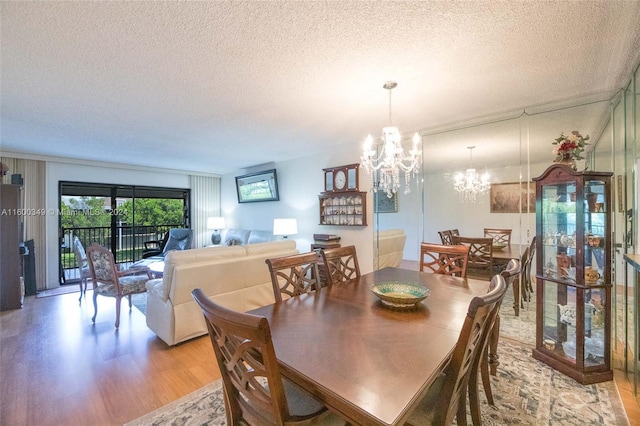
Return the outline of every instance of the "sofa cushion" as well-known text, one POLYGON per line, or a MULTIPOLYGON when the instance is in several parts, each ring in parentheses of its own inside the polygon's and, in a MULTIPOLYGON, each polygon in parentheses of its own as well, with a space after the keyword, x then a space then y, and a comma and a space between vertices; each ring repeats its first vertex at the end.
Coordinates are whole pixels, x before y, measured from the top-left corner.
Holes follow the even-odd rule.
POLYGON ((221 240, 223 244, 228 245, 232 245, 227 243, 231 240, 235 241, 233 245, 244 245, 248 243, 249 238, 250 230, 230 228, 226 229, 224 235, 221 240))
POLYGON ((163 301, 168 298, 171 285, 173 281, 174 270, 176 265, 182 265, 212 261, 247 256, 244 247, 240 246, 230 247, 220 246, 211 247, 181 251, 170 251, 165 258, 165 262, 163 274, 163 301))
POLYGON ((274 253, 286 251, 295 250, 296 246, 295 240, 278 240, 280 241, 275 241, 253 244, 248 245, 244 247, 247 256, 254 256, 266 253, 274 253))

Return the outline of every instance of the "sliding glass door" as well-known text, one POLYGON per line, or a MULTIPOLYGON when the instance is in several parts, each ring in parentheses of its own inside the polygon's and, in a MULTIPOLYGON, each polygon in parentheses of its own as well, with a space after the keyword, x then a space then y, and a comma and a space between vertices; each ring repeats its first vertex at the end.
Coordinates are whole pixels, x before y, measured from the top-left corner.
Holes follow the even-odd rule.
POLYGON ((61 284, 73 282, 80 278, 73 249, 73 238, 77 237, 85 248, 91 244, 96 243, 108 248, 113 252, 117 263, 129 264, 140 259, 146 242, 161 240, 165 232, 172 228, 190 228, 190 189, 184 189, 102 184, 61 181, 59 185, 59 235, 61 247, 59 263, 61 284))

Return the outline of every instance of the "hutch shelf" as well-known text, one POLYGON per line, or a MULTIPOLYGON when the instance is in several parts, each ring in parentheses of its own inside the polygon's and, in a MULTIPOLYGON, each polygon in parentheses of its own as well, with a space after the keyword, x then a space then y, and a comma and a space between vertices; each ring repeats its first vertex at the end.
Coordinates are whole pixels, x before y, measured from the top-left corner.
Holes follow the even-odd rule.
POLYGON ((338 192, 319 194, 319 207, 320 225, 358 226, 366 226, 366 192, 357 192, 351 191, 349 192, 338 192))
POLYGON ((612 173, 598 172, 577 172, 562 164, 551 165, 541 176, 533 179, 536 183, 536 233, 537 237, 536 308, 536 345, 532 356, 583 384, 590 384, 613 379, 610 354, 611 328, 611 179, 612 173))

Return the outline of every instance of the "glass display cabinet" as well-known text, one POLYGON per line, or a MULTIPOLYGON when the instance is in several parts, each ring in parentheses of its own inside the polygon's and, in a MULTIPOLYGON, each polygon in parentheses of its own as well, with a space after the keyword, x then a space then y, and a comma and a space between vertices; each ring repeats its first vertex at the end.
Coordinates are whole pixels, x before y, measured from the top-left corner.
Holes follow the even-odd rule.
POLYGON ((583 384, 588 384, 611 380, 613 376, 610 354, 611 330, 611 222, 612 213, 611 186, 612 173, 583 171, 578 173, 564 163, 550 166, 541 176, 533 179, 536 183, 536 232, 537 236, 536 303, 536 345, 532 356, 583 384))

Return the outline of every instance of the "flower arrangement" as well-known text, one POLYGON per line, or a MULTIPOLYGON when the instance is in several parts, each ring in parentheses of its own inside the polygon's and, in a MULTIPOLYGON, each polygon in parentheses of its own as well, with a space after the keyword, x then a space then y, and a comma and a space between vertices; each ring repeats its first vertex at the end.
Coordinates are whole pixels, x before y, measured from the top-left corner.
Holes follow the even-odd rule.
POLYGON ((580 132, 573 130, 570 135, 566 136, 561 132, 560 136, 551 144, 556 145, 552 151, 555 156, 556 163, 566 157, 575 160, 582 160, 585 158, 581 155, 584 151, 584 147, 588 145, 589 135, 583 137, 580 132))

